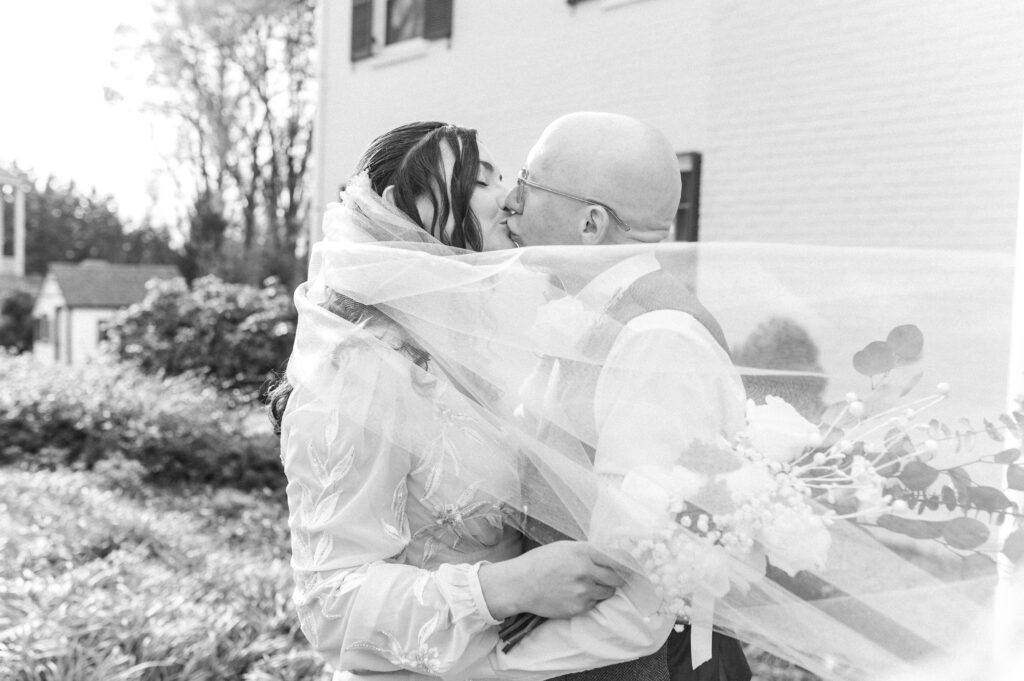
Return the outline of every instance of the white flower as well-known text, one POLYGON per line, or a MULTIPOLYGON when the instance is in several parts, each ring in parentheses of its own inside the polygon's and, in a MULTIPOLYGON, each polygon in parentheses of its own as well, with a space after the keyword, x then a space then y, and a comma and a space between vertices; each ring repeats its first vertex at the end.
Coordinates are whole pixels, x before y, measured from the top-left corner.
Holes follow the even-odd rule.
POLYGON ((649 464, 635 467, 624 476, 621 485, 622 492, 651 512, 660 515, 672 513, 675 506, 696 494, 707 482, 706 477, 680 466, 670 468, 649 464))
POLYGON ((735 471, 731 471, 720 476, 727 486, 735 499, 740 500, 750 499, 773 492, 776 486, 775 479, 764 466, 747 463, 735 471))
POLYGON ((774 396, 767 396, 765 405, 756 405, 752 400, 748 400, 746 409, 747 425, 746 431, 751 445, 755 450, 770 460, 780 463, 789 463, 801 455, 807 447, 814 446, 820 443, 821 437, 817 428, 801 416, 792 406, 782 399, 774 396))
POLYGON ((668 515, 672 500, 671 492, 665 481, 668 476, 668 471, 657 466, 641 466, 628 472, 623 479, 621 485, 621 490, 629 499, 634 508, 638 508, 657 519, 668 515))
POLYGON ((822 518, 815 515, 809 507, 801 504, 795 507, 776 508, 770 521, 765 523, 761 531, 761 540, 772 563, 792 576, 804 569, 820 570, 825 566, 831 543, 831 536, 822 518))
POLYGON ((875 520, 890 504, 884 496, 885 480, 876 470, 872 464, 864 456, 855 456, 852 461, 850 475, 855 491, 854 495, 858 502, 858 514, 868 520, 875 520))

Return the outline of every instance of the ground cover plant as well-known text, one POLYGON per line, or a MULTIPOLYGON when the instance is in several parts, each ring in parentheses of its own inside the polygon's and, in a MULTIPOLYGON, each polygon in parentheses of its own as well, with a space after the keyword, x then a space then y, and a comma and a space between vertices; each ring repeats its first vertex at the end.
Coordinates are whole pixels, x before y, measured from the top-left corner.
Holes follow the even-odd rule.
POLYGON ((290 601, 286 512, 280 500, 272 495, 206 487, 119 489, 120 481, 99 474, 64 470, 31 472, 0 467, 0 678, 15 681, 236 679, 250 681, 328 678, 301 634, 290 601))

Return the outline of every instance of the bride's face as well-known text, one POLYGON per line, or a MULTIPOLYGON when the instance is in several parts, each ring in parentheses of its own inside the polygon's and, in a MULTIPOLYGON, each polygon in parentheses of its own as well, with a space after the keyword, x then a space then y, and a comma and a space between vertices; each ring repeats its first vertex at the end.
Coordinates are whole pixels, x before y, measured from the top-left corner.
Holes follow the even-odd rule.
POLYGON ((502 175, 489 151, 482 145, 478 145, 480 160, 476 187, 470 199, 470 207, 479 224, 482 238, 482 251, 488 251, 506 249, 516 247, 510 236, 507 219, 508 215, 503 209, 504 198, 508 192, 508 187, 504 184, 502 175))
MULTIPOLYGON (((479 161, 475 187, 469 201, 469 207, 478 222, 481 234, 483 251, 501 250, 516 247, 510 236, 507 220, 508 215, 502 208, 508 188, 503 182, 503 178, 498 167, 488 149, 482 145, 478 145, 479 161)), ((441 150, 446 181, 450 187, 456 157, 447 145, 443 145, 441 150)), ((417 206, 421 216, 429 217, 432 210, 428 198, 417 199, 417 206)), ((454 226, 454 218, 450 215, 445 228, 446 233, 450 234, 454 226)))

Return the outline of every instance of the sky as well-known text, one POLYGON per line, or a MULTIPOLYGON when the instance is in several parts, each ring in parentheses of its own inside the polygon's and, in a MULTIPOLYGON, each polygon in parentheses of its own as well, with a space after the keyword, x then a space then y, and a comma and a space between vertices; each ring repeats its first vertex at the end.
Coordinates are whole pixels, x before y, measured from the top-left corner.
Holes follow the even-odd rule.
POLYGON ((154 190, 150 182, 165 167, 157 139, 166 147, 170 128, 138 112, 142 89, 112 63, 117 56, 115 29, 121 24, 146 28, 152 19, 149 0, 104 0, 95 3, 78 0, 0 0, 0 167, 15 163, 42 178, 50 174, 115 197, 122 215, 132 221, 140 221, 152 204, 151 194, 163 195, 162 203, 173 202, 167 181, 154 190), (126 99, 113 105, 105 100, 104 87, 113 87, 126 94, 126 99))

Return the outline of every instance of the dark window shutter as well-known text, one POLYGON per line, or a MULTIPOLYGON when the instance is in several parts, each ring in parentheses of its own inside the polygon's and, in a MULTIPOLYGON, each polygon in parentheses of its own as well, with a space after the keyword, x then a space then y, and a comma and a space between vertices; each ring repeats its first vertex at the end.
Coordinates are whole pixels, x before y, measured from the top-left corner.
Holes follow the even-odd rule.
POLYGON ((675 239, 679 241, 696 242, 699 238, 699 211, 701 168, 701 154, 696 152, 679 154, 682 184, 680 201, 676 216, 675 227, 675 239))
POLYGON ((352 5, 351 59, 353 62, 373 56, 373 0, 353 0, 352 5))
POLYGON ((424 30, 424 38, 429 39, 435 39, 450 38, 452 33, 453 0, 426 0, 426 6, 424 30))

